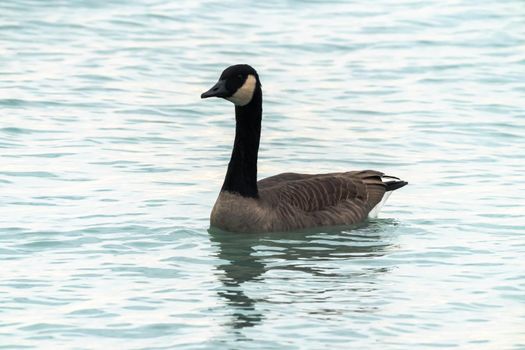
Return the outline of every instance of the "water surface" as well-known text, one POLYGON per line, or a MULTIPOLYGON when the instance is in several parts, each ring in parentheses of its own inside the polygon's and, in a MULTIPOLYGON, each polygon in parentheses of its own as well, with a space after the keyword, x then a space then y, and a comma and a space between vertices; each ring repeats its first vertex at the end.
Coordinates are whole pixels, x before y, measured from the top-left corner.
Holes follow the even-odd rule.
POLYGON ((0 348, 69 349, 328 349, 352 347, 362 349, 452 348, 471 349, 525 349, 525 180, 525 25, 525 8, 521 1, 300 1, 240 2, 235 6, 217 1, 51 1, 15 0, 0 5, 0 348), (235 129, 231 103, 217 100, 200 101, 199 95, 215 82, 223 68, 234 63, 250 63, 260 72, 265 102, 259 168, 260 178, 289 170, 314 173, 372 168, 396 175, 411 183, 393 195, 379 218, 352 228, 335 228, 275 235, 237 235, 209 230, 209 215, 225 173, 235 129))

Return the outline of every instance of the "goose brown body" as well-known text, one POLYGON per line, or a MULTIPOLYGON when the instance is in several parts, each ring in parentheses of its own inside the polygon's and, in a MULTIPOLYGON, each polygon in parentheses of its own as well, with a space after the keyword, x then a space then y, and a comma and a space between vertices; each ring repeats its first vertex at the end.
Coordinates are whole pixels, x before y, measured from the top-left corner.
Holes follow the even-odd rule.
POLYGON ((234 232, 262 232, 285 231, 325 226, 335 226, 356 224, 366 219, 370 211, 380 203, 386 192, 401 188, 408 183, 374 170, 354 171, 323 174, 310 174, 284 173, 256 181, 257 167, 257 154, 259 145, 262 110, 262 95, 258 75, 250 66, 244 65, 230 66, 224 71, 219 82, 201 97, 219 96, 228 99, 236 104, 236 134, 234 147, 223 187, 213 208, 210 220, 212 226, 234 232), (253 91, 245 89, 251 79, 256 81, 253 91), (240 78, 240 82, 227 81, 233 76, 240 78))

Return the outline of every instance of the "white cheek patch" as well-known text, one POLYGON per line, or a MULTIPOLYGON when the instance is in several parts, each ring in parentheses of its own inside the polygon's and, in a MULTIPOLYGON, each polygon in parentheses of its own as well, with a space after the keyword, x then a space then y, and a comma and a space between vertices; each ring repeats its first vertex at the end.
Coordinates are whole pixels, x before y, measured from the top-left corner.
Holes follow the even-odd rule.
POLYGON ((228 100, 232 102, 238 106, 244 106, 248 104, 251 100, 256 86, 256 79, 254 75, 250 74, 247 78, 243 85, 230 97, 226 98, 228 100))

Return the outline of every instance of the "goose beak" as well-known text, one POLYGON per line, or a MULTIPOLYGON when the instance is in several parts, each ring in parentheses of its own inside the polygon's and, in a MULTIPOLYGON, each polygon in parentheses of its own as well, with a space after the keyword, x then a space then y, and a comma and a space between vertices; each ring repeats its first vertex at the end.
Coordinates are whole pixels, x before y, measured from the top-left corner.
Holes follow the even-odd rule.
POLYGON ((219 80, 212 88, 205 92, 201 94, 201 99, 212 97, 224 97, 228 96, 228 91, 226 88, 226 80, 219 80))

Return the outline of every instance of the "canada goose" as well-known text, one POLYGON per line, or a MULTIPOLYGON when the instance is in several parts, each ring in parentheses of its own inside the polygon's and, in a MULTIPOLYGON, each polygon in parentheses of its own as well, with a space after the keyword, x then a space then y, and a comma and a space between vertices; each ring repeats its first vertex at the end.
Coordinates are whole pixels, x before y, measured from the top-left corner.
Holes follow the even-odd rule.
POLYGON ((257 161, 261 127, 262 111, 262 95, 261 84, 257 73, 250 65, 233 65, 223 71, 217 83, 209 90, 202 94, 200 98, 220 97, 233 102, 235 106, 236 128, 234 145, 223 186, 211 214, 211 226, 234 232, 263 232, 284 231, 325 226, 334 226, 355 224, 365 220, 371 211, 389 196, 389 192, 405 186, 407 182, 385 175, 378 171, 370 170, 323 174, 309 174, 283 173, 257 181, 257 161))

